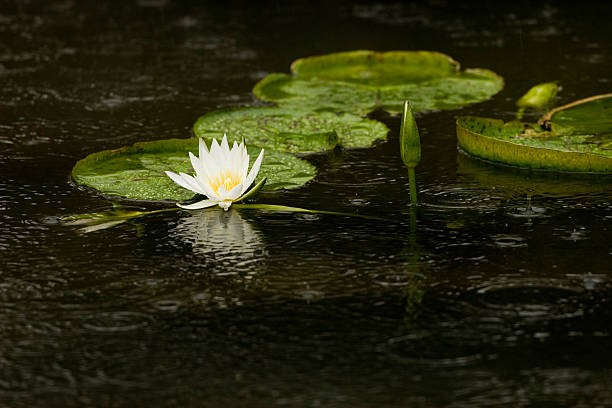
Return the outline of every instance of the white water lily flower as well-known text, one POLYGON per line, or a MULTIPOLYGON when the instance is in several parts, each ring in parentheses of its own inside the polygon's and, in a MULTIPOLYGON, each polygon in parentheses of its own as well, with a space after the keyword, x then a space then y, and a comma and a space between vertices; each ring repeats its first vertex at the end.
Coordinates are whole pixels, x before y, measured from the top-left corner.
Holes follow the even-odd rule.
POLYGON ((208 199, 187 205, 176 204, 181 208, 190 209, 200 209, 218 205, 227 211, 233 202, 237 202, 251 195, 265 183, 265 178, 247 192, 258 173, 263 159, 264 152, 263 148, 248 174, 249 162, 249 156, 243 141, 239 145, 235 141, 231 151, 225 134, 220 144, 213 138, 209 152, 204 141, 199 138, 199 158, 189 152, 190 159, 195 172, 195 177, 184 173, 176 174, 169 171, 165 172, 173 181, 182 187, 199 194, 207 195, 208 199))

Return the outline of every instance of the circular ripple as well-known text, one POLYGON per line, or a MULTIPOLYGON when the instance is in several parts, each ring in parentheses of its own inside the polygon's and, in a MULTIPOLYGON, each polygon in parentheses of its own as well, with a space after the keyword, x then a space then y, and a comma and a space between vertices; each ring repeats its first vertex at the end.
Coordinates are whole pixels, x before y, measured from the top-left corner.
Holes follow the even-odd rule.
POLYGON ((519 236, 511 235, 499 234, 501 235, 496 235, 492 237, 495 245, 501 247, 507 247, 518 248, 527 246, 525 239, 519 236))
POLYGON ((82 325, 86 328, 98 332, 105 332, 109 333, 118 332, 123 332, 135 330, 145 327, 151 323, 151 316, 142 313, 134 312, 109 312, 107 313, 100 313, 89 319, 82 325))
POLYGON ((524 207, 518 207, 510 209, 507 213, 510 216, 516 218, 540 218, 545 216, 546 210, 545 208, 528 205, 524 207))
POLYGON ((564 282, 549 280, 515 279, 488 283, 475 289, 473 298, 478 306, 497 315, 514 316, 527 321, 560 319, 576 317, 583 314, 579 297, 584 289, 572 286, 564 282))
POLYGON ((372 276, 372 281, 377 284, 384 287, 403 287, 418 284, 424 279, 423 275, 402 271, 383 271, 378 273, 377 273, 372 276))

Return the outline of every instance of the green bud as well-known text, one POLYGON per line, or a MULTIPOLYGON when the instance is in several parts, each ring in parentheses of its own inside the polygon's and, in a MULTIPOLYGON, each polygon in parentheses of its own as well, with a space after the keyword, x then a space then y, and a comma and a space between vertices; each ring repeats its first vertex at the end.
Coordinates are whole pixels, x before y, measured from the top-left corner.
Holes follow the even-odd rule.
POLYGON ((414 167, 418 165, 421 159, 421 154, 420 139, 417 125, 410 105, 408 101, 404 101, 404 106, 399 138, 401 158, 407 167, 414 167))
POLYGON ((516 106, 524 108, 540 108, 551 104, 557 94, 559 87, 556 82, 550 82, 539 84, 534 86, 517 101, 516 106))

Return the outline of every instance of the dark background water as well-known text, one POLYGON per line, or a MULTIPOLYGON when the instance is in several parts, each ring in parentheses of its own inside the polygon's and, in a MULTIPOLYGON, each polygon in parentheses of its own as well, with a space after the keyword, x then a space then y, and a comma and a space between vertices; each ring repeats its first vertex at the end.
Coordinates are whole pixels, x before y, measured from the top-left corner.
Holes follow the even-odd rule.
MULTIPOLYGON (((612 6, 575 2, 517 2, 476 7, 472 3, 437 1, 421 3, 225 1, 221 4, 167 0, 99 1, 2 1, 0 9, 0 407, 70 406, 343 407, 612 406, 611 180, 607 177, 548 174, 498 167, 468 157, 457 151, 454 120, 464 113, 512 119, 515 100, 533 84, 557 79, 563 87, 556 104, 611 91, 612 6), (70 182, 73 163, 90 153, 146 140, 188 136, 198 115, 220 108, 260 104, 249 91, 257 81, 272 72, 288 72, 289 64, 298 57, 354 49, 422 49, 446 52, 467 67, 490 68, 506 78, 506 88, 489 101, 454 111, 419 114, 424 159, 417 169, 420 204, 412 229, 407 176, 396 146, 399 118, 373 114, 392 128, 387 141, 368 148, 309 156, 319 170, 316 180, 299 190, 262 194, 262 202, 381 216, 392 223, 334 216, 215 210, 158 214, 87 235, 59 223, 59 217, 111 209, 110 201, 70 182)), ((123 202, 130 209, 156 209, 158 205, 123 202)))

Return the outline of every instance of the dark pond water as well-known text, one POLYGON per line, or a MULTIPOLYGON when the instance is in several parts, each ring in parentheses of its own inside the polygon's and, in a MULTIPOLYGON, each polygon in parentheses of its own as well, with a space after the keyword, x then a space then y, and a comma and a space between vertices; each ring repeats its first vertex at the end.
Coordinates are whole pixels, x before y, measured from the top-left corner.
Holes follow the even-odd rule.
MULTIPOLYGON (((2 1, 0 11, 0 407, 71 406, 341 407, 612 406, 612 179, 603 177, 536 173, 493 166, 458 153, 453 119, 465 113, 511 119, 515 100, 532 84, 557 79, 563 87, 557 104, 612 90, 612 6, 571 3, 515 2, 514 6, 476 7, 441 1, 424 4, 337 2, 263 2, 229 1, 213 5, 168 0, 98 1, 2 1), (70 171, 75 162, 89 153, 147 140, 189 136, 196 117, 213 109, 260 104, 249 91, 268 72, 287 72, 290 62, 298 57, 352 49, 425 49, 446 52, 467 67, 487 67, 506 77, 506 88, 489 101, 454 111, 419 114, 424 158, 417 170, 420 204, 416 215, 409 212, 408 175, 400 160, 397 143, 399 118, 375 114, 392 128, 387 141, 366 149, 339 151, 307 158, 320 170, 315 181, 296 191, 263 194, 259 201, 385 217, 389 222, 323 215, 302 215, 239 210, 161 213, 86 235, 58 223, 61 216, 111 209, 113 203, 70 182, 70 171)), ((162 207, 124 201, 126 208, 145 210, 162 207)))

